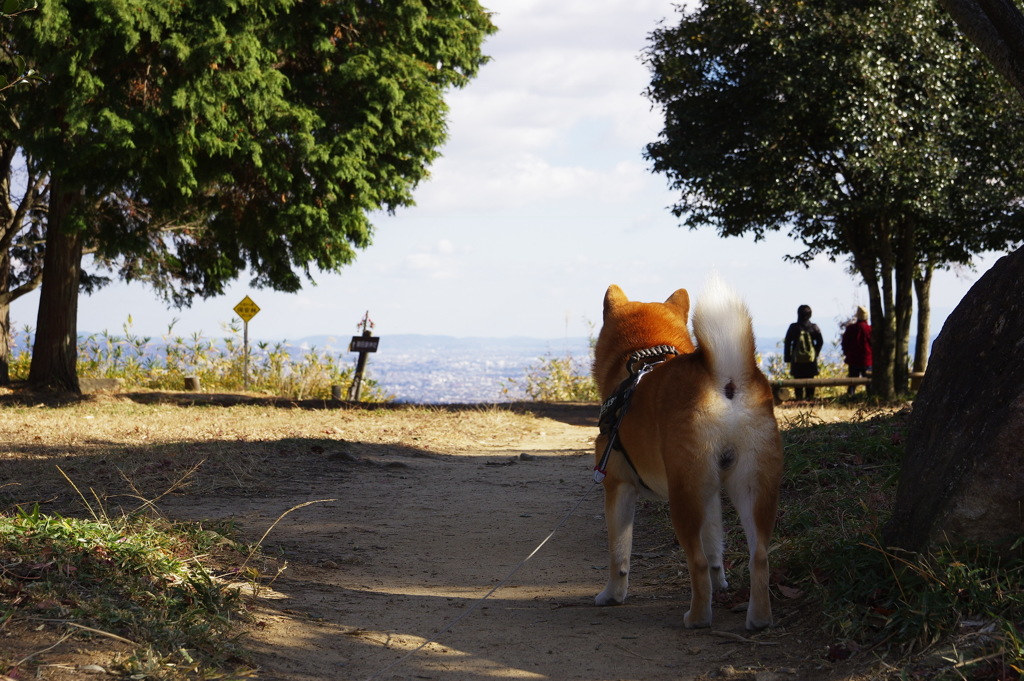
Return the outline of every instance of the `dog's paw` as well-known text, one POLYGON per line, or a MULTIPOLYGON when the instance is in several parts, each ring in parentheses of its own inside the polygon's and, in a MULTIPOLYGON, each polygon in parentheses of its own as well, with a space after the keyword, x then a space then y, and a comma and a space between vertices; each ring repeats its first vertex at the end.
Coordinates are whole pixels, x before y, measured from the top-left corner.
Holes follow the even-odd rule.
POLYGON ((754 631, 761 630, 771 626, 773 623, 772 613, 769 605, 758 605, 752 600, 749 604, 746 620, 746 629, 754 631))
POLYGON ((684 616, 684 625, 687 629, 704 628, 710 627, 712 620, 709 607, 709 611, 699 616, 694 616, 692 610, 687 612, 684 616))
POLYGON ((769 616, 766 620, 754 618, 748 615, 746 623, 746 629, 752 631, 759 631, 772 626, 773 622, 772 618, 769 616))
POLYGON ((721 566, 712 566, 710 569, 710 573, 711 583, 714 590, 722 590, 727 589, 729 585, 726 578, 724 568, 721 566))
POLYGON ((598 606, 608 606, 621 605, 625 599, 625 595, 617 596, 610 592, 609 589, 605 589, 595 597, 595 604, 598 606))

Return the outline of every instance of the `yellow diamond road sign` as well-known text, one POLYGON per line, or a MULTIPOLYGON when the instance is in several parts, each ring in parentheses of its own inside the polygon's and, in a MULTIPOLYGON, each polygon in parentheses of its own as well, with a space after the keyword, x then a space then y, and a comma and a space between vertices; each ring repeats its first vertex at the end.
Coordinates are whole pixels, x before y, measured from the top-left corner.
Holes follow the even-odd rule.
POLYGON ((249 322, 261 309, 246 295, 233 309, 245 323, 249 322))

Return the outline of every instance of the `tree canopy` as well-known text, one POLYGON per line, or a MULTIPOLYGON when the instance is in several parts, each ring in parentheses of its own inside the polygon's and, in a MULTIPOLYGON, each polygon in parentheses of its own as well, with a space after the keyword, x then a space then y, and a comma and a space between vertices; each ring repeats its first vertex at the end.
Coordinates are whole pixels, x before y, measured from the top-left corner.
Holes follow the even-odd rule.
POLYGON ((1024 97, 1024 16, 1018 6, 1011 0, 939 0, 939 4, 948 12, 968 39, 975 44, 1003 77, 1024 97))
POLYGON ((646 55, 653 76, 647 95, 664 110, 665 124, 659 140, 647 146, 647 157, 681 194, 672 211, 689 227, 713 226, 724 236, 751 234, 760 239, 768 230, 787 230, 804 248, 790 257, 803 263, 818 255, 847 260, 868 286, 876 347, 875 390, 884 396, 905 385, 913 281, 936 267, 970 263, 974 253, 1004 248, 1024 237, 1024 213, 1021 209, 1023 117, 1009 91, 958 34, 943 13, 926 0, 836 2, 708 0, 692 12, 683 10, 679 24, 654 31, 646 55))
POLYGON ((72 386, 74 305, 83 249, 94 249, 96 259, 125 278, 149 281, 175 303, 186 304, 194 297, 220 294, 227 283, 248 269, 255 285, 294 292, 314 270, 339 271, 372 241, 369 213, 411 205, 413 188, 424 179, 446 136, 445 91, 467 84, 484 62, 481 43, 495 29, 487 12, 474 0, 398 0, 386 3, 345 0, 312 3, 295 0, 166 3, 159 0, 50 0, 15 24, 6 39, 6 53, 23 55, 46 81, 44 86, 10 92, 7 102, 18 124, 1 133, 25 150, 50 181, 46 258, 42 292, 32 379, 72 386))

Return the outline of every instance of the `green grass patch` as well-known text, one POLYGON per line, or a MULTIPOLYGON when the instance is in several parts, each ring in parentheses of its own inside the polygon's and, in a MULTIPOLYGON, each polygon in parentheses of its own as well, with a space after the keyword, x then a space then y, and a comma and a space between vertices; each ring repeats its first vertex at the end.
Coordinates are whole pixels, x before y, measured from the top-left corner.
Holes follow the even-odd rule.
MULTIPOLYGON (((52 632, 52 637, 106 637, 127 644, 128 652, 117 655, 104 669, 122 678, 167 680, 248 678, 251 674, 236 643, 236 626, 246 613, 238 590, 219 582, 195 556, 208 548, 209 534, 140 516, 87 520, 44 514, 36 508, 0 515, 0 622, 4 627, 19 624, 52 632)), ((36 678, 34 654, 0 652, 0 674, 16 678, 36 678)))
POLYGON ((890 661, 869 678, 1003 680, 1021 678, 1024 668, 1024 560, 1019 556, 999 555, 983 547, 939 548, 926 555, 909 555, 888 548, 882 544, 883 529, 890 516, 899 474, 909 409, 895 413, 862 411, 849 423, 823 423, 807 411, 791 419, 784 431, 786 463, 779 520, 775 537, 775 567, 784 585, 804 591, 811 609, 822 613, 823 623, 835 640, 827 655, 836 662, 865 651, 884 656, 890 661))

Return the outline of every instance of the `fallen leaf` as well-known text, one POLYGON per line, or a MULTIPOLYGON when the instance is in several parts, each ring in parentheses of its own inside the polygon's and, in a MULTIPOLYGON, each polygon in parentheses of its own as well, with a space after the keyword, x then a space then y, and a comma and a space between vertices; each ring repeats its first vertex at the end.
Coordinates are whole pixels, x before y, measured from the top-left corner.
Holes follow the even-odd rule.
POLYGON ((791 599, 801 598, 804 594, 802 590, 784 585, 779 584, 778 587, 779 592, 785 597, 791 599))

